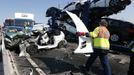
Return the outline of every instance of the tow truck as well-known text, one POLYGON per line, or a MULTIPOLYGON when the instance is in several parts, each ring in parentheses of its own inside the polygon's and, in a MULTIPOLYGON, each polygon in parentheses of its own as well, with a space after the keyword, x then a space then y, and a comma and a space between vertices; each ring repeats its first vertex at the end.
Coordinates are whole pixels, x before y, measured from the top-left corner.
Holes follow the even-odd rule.
MULTIPOLYGON (((73 22, 70 18, 65 11, 66 10, 76 14, 83 22, 85 24, 89 31, 92 31, 93 30, 95 26, 94 27, 94 23, 96 20, 100 20, 103 17, 118 13, 125 9, 130 3, 131 5, 131 0, 79 0, 75 2, 72 2, 67 5, 62 9, 59 9, 55 7, 50 7, 46 12, 46 16, 50 18, 48 22, 49 25, 53 27, 57 27, 57 26, 63 30, 66 34, 67 35, 73 34, 74 37, 76 32, 74 29, 76 28, 74 23, 73 22)), ((133 48, 134 44, 134 39, 128 40, 126 40, 122 41, 122 44, 118 44, 116 41, 116 44, 112 42, 111 43, 111 50, 114 50, 124 52, 128 52, 130 53, 133 48)), ((132 31, 133 31, 133 27, 132 25, 131 30, 132 31)), ((132 32, 130 32, 132 33, 134 32, 132 32)))

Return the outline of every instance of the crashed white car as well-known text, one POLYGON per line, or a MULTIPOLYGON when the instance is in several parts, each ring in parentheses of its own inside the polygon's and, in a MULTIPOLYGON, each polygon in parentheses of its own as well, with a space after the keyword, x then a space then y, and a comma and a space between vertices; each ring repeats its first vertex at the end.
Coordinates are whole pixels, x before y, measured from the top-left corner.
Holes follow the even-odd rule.
MULTIPOLYGON (((65 36, 63 32, 59 30, 55 30, 53 31, 49 32, 51 31, 42 31, 38 32, 38 35, 36 36, 33 37, 35 38, 30 38, 29 45, 30 46, 28 46, 26 51, 31 54, 34 54, 41 50, 47 50, 59 47, 60 48, 61 47, 65 47, 67 43, 66 39, 65 41, 65 36)), ((25 51, 22 50, 21 52, 23 53, 25 51)))

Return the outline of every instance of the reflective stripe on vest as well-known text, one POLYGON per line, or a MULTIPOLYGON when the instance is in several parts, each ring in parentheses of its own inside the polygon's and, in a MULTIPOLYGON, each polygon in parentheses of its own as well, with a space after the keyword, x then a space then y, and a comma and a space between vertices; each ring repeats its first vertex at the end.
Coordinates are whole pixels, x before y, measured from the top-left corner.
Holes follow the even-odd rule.
POLYGON ((99 27, 99 32, 97 37, 101 38, 105 38, 109 39, 110 35, 108 30, 106 29, 108 28, 103 27, 99 27))

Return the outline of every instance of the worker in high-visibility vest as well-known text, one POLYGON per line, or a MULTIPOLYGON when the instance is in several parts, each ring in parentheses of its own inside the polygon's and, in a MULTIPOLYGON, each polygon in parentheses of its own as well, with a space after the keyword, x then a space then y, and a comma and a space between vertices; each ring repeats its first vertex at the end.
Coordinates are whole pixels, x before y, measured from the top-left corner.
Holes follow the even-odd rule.
POLYGON ((86 70, 89 71, 91 66, 97 57, 99 56, 99 57, 101 61, 101 63, 104 69, 104 75, 112 75, 111 72, 111 68, 108 60, 107 53, 105 50, 109 50, 110 48, 109 37, 110 39, 110 34, 107 28, 105 27, 109 24, 105 21, 107 20, 104 20, 104 19, 100 21, 99 24, 101 26, 96 27, 93 32, 86 33, 84 32, 77 32, 77 35, 82 36, 89 36, 93 37, 93 43, 94 49, 94 53, 92 53, 90 57, 88 59, 85 66, 86 70))

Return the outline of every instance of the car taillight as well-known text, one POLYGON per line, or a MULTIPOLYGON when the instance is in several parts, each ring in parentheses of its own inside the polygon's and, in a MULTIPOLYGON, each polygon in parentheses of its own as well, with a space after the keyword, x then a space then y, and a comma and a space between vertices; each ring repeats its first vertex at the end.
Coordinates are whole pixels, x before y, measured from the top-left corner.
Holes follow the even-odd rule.
POLYGON ((134 28, 130 28, 129 27, 128 32, 133 33, 134 33, 134 28))

